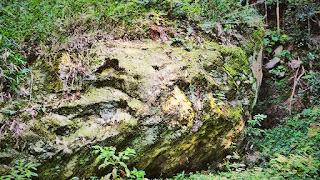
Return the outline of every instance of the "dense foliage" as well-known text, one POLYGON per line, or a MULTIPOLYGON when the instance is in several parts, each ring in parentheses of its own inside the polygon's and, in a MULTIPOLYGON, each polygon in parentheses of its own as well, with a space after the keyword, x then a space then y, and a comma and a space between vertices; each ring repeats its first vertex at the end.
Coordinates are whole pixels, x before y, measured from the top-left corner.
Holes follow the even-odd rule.
MULTIPOLYGON (((280 28, 288 32, 292 35, 297 46, 302 47, 300 46, 305 46, 312 33, 313 34, 319 34, 320 22, 320 12, 319 10, 320 6, 320 2, 316 0, 298 0, 300 1, 294 0, 279 0, 279 4, 280 28)), ((275 9, 276 9, 277 0, 267 0, 265 2, 267 6, 267 10, 270 15, 270 24, 275 23, 275 21, 272 22, 272 19, 275 19, 276 13, 275 9)))

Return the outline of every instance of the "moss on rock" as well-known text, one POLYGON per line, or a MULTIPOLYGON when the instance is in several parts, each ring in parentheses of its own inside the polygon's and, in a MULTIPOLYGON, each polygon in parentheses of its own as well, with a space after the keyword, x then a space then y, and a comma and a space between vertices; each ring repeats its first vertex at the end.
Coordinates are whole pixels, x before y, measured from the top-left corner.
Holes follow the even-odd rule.
MULTIPOLYGON (((128 42, 116 41, 104 43, 91 50, 93 55, 87 64, 92 64, 91 73, 96 79, 87 80, 79 89, 61 93, 61 85, 66 85, 59 77, 52 78, 47 74, 35 84, 40 88, 37 95, 46 100, 47 114, 35 118, 35 123, 25 132, 30 141, 26 140, 26 148, 38 156, 31 157, 43 164, 39 168, 39 179, 49 178, 66 179, 79 175, 86 177, 95 173, 102 174, 93 162, 94 156, 88 156, 91 150, 90 146, 97 144, 104 146, 115 146, 120 150, 130 146, 137 150, 137 159, 129 164, 136 164, 137 168, 145 170, 149 176, 155 177, 159 175, 170 176, 181 170, 200 170, 210 163, 214 166, 223 159, 231 143, 241 140, 241 132, 255 94, 252 90, 254 79, 246 53, 241 48, 234 46, 223 46, 213 42, 205 42, 203 47, 196 47, 188 51, 164 43, 145 40, 147 41, 128 42), (54 95, 41 94, 41 89, 54 93, 54 95), (52 84, 51 88, 46 84, 52 84)), ((63 79, 61 66, 68 67, 72 57, 65 53, 57 59, 48 64, 42 64, 44 70, 51 74, 57 74, 63 79)), ((38 78, 42 76, 40 69, 38 78)))

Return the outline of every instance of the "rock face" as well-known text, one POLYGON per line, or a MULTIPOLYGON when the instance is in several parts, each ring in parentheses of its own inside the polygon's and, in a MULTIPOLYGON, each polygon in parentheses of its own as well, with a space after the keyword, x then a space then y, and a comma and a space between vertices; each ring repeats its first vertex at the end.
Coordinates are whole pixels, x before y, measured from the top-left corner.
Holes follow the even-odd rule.
POLYGON ((99 44, 95 48, 76 54, 61 53, 60 57, 34 65, 33 92, 35 97, 31 101, 33 109, 23 112, 28 120, 18 138, 19 142, 15 145, 12 139, 14 135, 11 131, 1 138, 1 150, 0 161, 2 168, 6 168, 8 163, 17 158, 26 158, 32 161, 41 163, 38 169, 39 179, 68 179, 75 176, 84 177, 96 174, 103 174, 94 162, 95 156, 91 154, 93 145, 108 146, 114 146, 120 151, 128 147, 135 149, 137 153, 137 158, 128 163, 140 170, 145 170, 148 177, 171 176, 183 170, 198 170, 204 168, 209 164, 214 166, 223 159, 228 151, 232 150, 233 144, 241 140, 245 121, 250 116, 251 106, 255 98, 256 81, 244 51, 234 46, 223 46, 213 43, 207 43, 188 51, 163 43, 151 41, 127 42, 113 41, 99 44))

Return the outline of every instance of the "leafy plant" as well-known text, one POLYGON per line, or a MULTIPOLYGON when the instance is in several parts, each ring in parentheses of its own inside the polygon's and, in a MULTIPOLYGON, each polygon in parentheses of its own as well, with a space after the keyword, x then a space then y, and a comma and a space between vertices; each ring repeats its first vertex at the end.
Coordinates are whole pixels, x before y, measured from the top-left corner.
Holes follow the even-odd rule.
POLYGON ((135 167, 131 172, 130 170, 130 176, 127 178, 129 178, 137 180, 143 180, 145 175, 145 171, 141 170, 137 170, 135 167))
POLYGON ((183 170, 183 172, 175 176, 174 177, 175 180, 182 180, 186 179, 186 174, 183 170))
POLYGON ((3 180, 27 180, 31 180, 33 176, 34 177, 38 176, 39 175, 35 172, 33 172, 37 170, 37 168, 38 164, 28 163, 26 165, 26 161, 24 160, 17 160, 19 161, 15 161, 15 165, 14 166, 11 170, 9 175, 1 176, 0 179, 3 180))
POLYGON ((308 86, 309 96, 309 101, 308 103, 316 105, 320 105, 320 73, 318 72, 314 72, 310 71, 309 74, 306 75, 302 78, 306 80, 307 80, 308 86))
POLYGON ((125 151, 119 152, 117 156, 116 153, 116 148, 111 146, 109 147, 102 147, 97 145, 92 147, 92 148, 96 149, 92 151, 92 153, 97 154, 99 154, 97 158, 95 159, 95 163, 99 163, 101 161, 99 160, 104 160, 102 164, 98 167, 100 168, 104 168, 108 166, 112 166, 113 169, 111 173, 109 173, 105 176, 106 180, 111 178, 115 179, 119 177, 119 173, 124 174, 127 178, 138 179, 143 179, 145 172, 143 171, 139 171, 134 168, 131 172, 124 161, 129 160, 131 156, 132 157, 135 157, 135 153, 136 153, 134 149, 127 148, 125 151))
POLYGON ((172 42, 171 45, 175 46, 179 46, 183 45, 184 42, 183 41, 181 38, 172 38, 171 41, 172 42))
POLYGON ((254 116, 253 120, 248 120, 248 122, 252 127, 256 125, 262 126, 261 125, 261 121, 263 121, 266 117, 267 119, 267 115, 262 114, 258 114, 254 116))
MULTIPOLYGON (((90 176, 90 178, 89 176, 90 180, 98 180, 100 179, 96 176, 90 176)), ((80 180, 80 178, 78 177, 74 177, 69 180, 80 180)))
POLYGON ((318 56, 320 55, 315 54, 311 52, 308 52, 307 56, 309 60, 314 60, 320 57, 318 56))
POLYGON ((285 59, 292 60, 291 53, 289 50, 284 50, 279 54, 277 54, 274 56, 285 59))
POLYGON ((266 36, 264 40, 265 50, 268 54, 271 54, 273 49, 276 45, 283 45, 287 43, 289 39, 287 35, 285 34, 281 35, 276 31, 267 31, 266 36))
POLYGON ((256 125, 261 126, 261 121, 263 121, 266 117, 267 119, 267 115, 262 114, 258 114, 254 116, 252 120, 248 120, 249 126, 247 127, 246 132, 249 136, 252 135, 257 136, 261 136, 261 133, 265 131, 259 128, 255 128, 256 125))
POLYGON ((226 161, 227 162, 223 163, 224 168, 225 166, 227 170, 230 171, 234 170, 239 171, 243 171, 246 166, 246 165, 242 163, 233 162, 232 164, 230 161, 234 160, 232 161, 239 160, 241 158, 238 153, 239 152, 233 152, 233 155, 227 155, 226 157, 226 161))
POLYGON ((276 69, 269 70, 269 73, 279 77, 283 77, 285 72, 285 68, 286 70, 285 66, 282 65, 278 65, 276 69))

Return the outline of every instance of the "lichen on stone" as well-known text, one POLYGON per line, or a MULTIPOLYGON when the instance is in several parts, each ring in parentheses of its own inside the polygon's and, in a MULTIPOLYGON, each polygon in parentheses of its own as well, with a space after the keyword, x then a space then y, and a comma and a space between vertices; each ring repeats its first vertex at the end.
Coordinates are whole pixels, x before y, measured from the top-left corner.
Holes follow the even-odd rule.
MULTIPOLYGON (((69 86, 71 82, 62 82, 67 77, 72 60, 77 54, 62 53, 57 57, 36 67, 36 73, 37 99, 32 99, 30 103, 35 104, 42 100, 47 109, 41 116, 34 117, 34 122, 25 133, 25 148, 36 155, 31 158, 42 163, 39 169, 39 178, 67 179, 80 174, 86 177, 97 171, 93 156, 89 156, 92 145, 115 146, 120 150, 130 146, 137 150, 137 159, 128 164, 134 163, 138 169, 143 169, 151 176, 163 175, 170 176, 184 168, 190 170, 198 170, 210 163, 214 166, 223 158, 231 144, 241 140, 242 128, 246 119, 246 114, 250 114, 250 106, 253 101, 255 94, 252 89, 255 82, 247 55, 241 48, 234 46, 225 46, 212 42, 203 42, 203 47, 199 46, 187 51, 179 47, 174 47, 164 43, 146 40, 133 42, 113 41, 102 43, 91 49, 86 61, 92 67, 85 67, 97 79, 84 80, 81 86, 74 87, 67 91, 62 86, 69 86)), ((26 155, 27 151, 21 151, 20 154, 26 155)))
POLYGON ((182 126, 190 127, 192 124, 194 120, 194 110, 193 110, 191 102, 190 102, 182 91, 176 86, 175 86, 172 92, 172 95, 167 99, 165 101, 162 105, 162 111, 167 114, 172 115, 177 117, 177 119, 178 123, 182 126))

